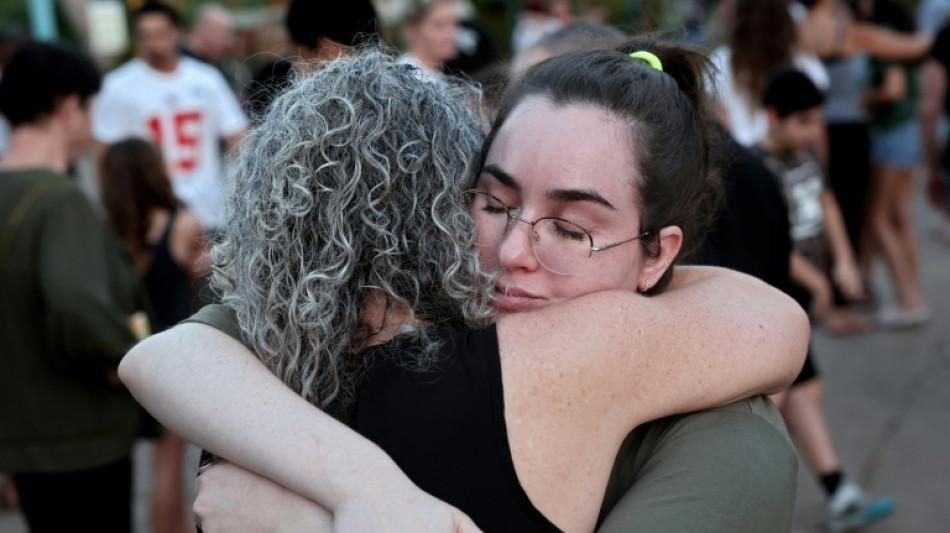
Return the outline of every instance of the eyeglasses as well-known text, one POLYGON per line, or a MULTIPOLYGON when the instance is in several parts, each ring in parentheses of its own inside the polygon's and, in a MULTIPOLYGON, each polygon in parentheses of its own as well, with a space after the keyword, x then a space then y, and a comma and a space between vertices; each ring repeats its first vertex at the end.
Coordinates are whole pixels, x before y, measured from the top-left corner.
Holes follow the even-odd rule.
POLYGON ((517 209, 507 206, 499 199, 483 191, 471 190, 464 192, 466 200, 470 204, 473 217, 478 226, 481 246, 494 246, 500 243, 511 228, 513 221, 523 222, 531 226, 531 242, 533 251, 540 264, 553 273, 561 275, 568 275, 578 272, 594 252, 603 251, 648 236, 651 232, 647 231, 629 239, 598 247, 594 247, 593 238, 587 230, 565 219, 554 217, 543 217, 533 221, 526 220, 512 213, 517 209))

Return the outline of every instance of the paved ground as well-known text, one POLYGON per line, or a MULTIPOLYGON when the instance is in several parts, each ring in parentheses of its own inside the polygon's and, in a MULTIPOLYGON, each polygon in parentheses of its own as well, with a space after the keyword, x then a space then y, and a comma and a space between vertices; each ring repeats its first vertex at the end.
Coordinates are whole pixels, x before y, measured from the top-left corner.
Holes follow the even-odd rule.
MULTIPOLYGON (((950 247, 930 236, 931 214, 921 207, 919 211, 925 289, 934 312, 934 320, 922 329, 904 332, 881 332, 845 339, 830 339, 820 331, 815 334, 816 355, 826 382, 827 415, 845 468, 872 493, 892 495, 897 501, 897 513, 870 529, 867 533, 950 533, 950 247)), ((800 474, 795 533, 817 532, 824 512, 824 500, 817 484, 803 467, 800 474)), ((139 533, 148 532, 145 518, 149 474, 147 445, 136 450, 137 465, 136 514, 139 533)), ((0 509, 0 533, 26 533, 25 524, 16 512, 0 509)))
MULTIPOLYGON (((932 233, 933 215, 918 202, 918 217, 923 253, 924 290, 934 313, 934 320, 922 329, 903 332, 881 332, 846 339, 830 338, 818 331, 814 338, 816 353, 826 385, 826 412, 844 467, 872 493, 893 496, 897 502, 897 511, 893 516, 868 529, 868 533, 950 533, 950 246, 936 239, 932 233)), ((824 499, 818 485, 803 467, 800 472, 796 520, 797 532, 816 531, 824 511, 824 499)), ((878 286, 886 287, 882 274, 878 272, 878 286)))

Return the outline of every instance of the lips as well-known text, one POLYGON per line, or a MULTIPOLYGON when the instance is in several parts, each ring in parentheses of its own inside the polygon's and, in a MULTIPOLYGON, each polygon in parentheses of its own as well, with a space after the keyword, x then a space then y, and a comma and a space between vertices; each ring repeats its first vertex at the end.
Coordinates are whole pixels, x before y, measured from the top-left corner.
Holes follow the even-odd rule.
POLYGON ((500 309, 508 311, 516 311, 525 309, 537 304, 542 298, 524 290, 501 283, 495 285, 494 298, 494 303, 500 309))

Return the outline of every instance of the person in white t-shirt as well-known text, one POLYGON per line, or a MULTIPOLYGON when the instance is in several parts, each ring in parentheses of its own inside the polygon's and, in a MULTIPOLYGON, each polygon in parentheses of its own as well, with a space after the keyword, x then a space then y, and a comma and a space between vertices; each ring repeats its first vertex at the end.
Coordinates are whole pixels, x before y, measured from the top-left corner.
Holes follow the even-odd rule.
POLYGON ((178 47, 182 33, 180 16, 171 8, 158 2, 149 2, 133 14, 133 27, 139 56, 116 69, 104 78, 103 88, 93 109, 93 135, 98 142, 104 145, 129 137, 149 138, 161 148, 176 196, 198 216, 206 230, 214 230, 220 225, 223 211, 221 149, 221 140, 228 149, 236 143, 247 126, 247 120, 235 96, 220 73, 213 67, 181 55, 178 47))
POLYGON ((764 140, 768 132, 768 118, 760 99, 765 83, 775 72, 783 68, 793 67, 805 73, 821 91, 827 90, 829 83, 828 74, 818 58, 800 49, 795 23, 786 2, 781 0, 738 0, 735 4, 728 45, 717 48, 711 55, 717 78, 714 85, 721 108, 721 118, 738 142, 746 146, 753 146, 764 140))

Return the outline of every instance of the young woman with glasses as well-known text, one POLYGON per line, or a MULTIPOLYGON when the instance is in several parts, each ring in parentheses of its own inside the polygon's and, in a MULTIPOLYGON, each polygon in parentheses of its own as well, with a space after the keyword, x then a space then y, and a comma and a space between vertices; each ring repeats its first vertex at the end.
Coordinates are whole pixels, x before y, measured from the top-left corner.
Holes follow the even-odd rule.
POLYGON ((809 324, 795 302, 752 278, 721 270, 671 268, 682 252, 696 245, 712 179, 702 97, 703 57, 678 48, 640 41, 617 51, 582 52, 555 58, 533 67, 507 94, 479 157, 480 129, 458 89, 424 83, 377 52, 334 61, 279 96, 260 128, 250 133, 240 154, 227 231, 214 253, 224 306, 206 308, 190 322, 146 341, 130 353, 120 370, 131 391, 162 421, 194 442, 287 488, 228 465, 214 466, 199 479, 200 484, 216 471, 234 474, 251 501, 211 495, 195 504, 207 530, 241 530, 261 524, 345 531, 474 531, 461 509, 486 531, 593 531, 617 450, 632 428, 657 418, 783 389, 797 373, 805 352, 809 324))

